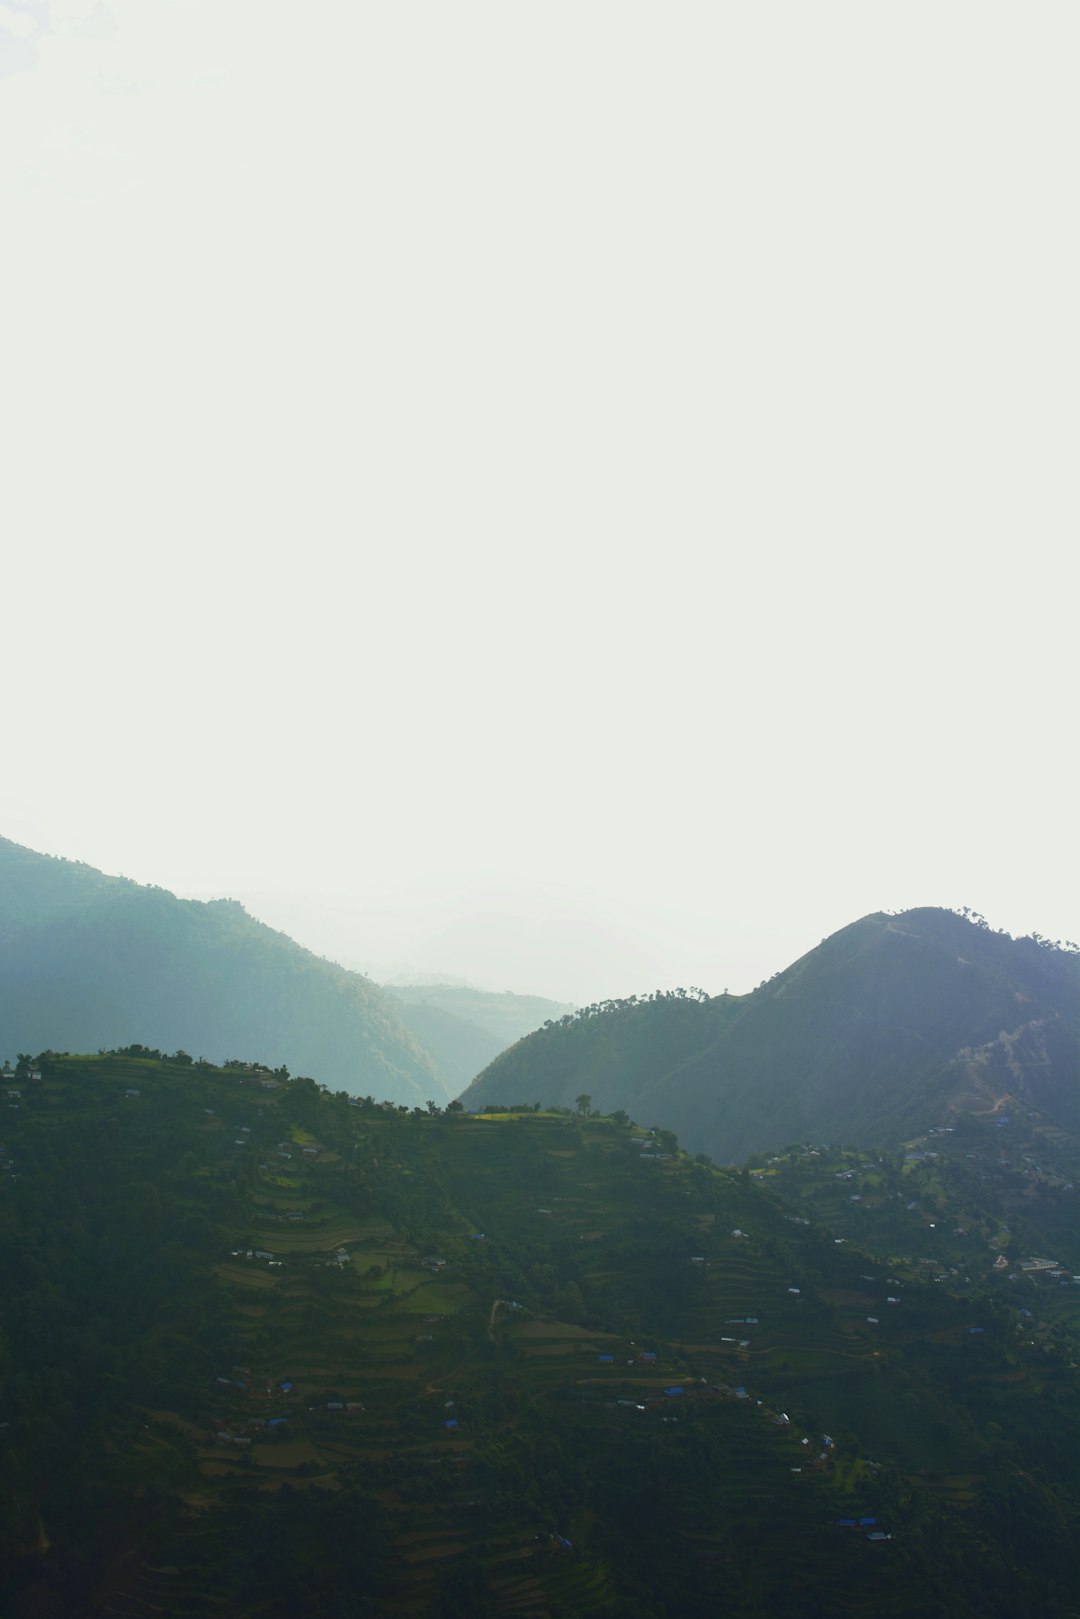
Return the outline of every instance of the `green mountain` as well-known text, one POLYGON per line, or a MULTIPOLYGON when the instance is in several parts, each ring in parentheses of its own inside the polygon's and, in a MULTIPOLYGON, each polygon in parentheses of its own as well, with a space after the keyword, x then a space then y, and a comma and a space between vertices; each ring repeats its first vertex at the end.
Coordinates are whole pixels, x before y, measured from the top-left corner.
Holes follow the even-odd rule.
POLYGON ((616 1109, 675 1130, 686 1143, 728 1162, 799 1139, 890 1143, 961 1113, 1015 1105, 1076 1134, 1080 1096, 1080 967, 1075 953, 1033 938, 1014 939, 950 911, 929 908, 866 917, 834 935, 748 996, 709 998, 681 992, 599 1004, 544 1028, 496 1059, 461 1096, 469 1109, 493 1100, 572 1106, 583 1092, 605 1113, 616 1109))
POLYGON ((460 1090, 504 1049, 549 1020, 571 1012, 573 1007, 539 997, 508 992, 496 993, 448 983, 382 986, 399 1004, 401 1018, 422 1045, 431 1052, 450 1095, 460 1090))
MULTIPOLYGON (((420 1115, 255 1069, 163 1060, 139 1048, 90 1058, 41 1056, 4 1081, 0 1174, 0 1610, 14 1619, 185 1619, 216 1612, 238 1619, 418 1615, 537 1619, 749 1619, 755 1615, 1077 1619, 1077 1337, 1042 1283, 984 1274, 925 1276, 916 1243, 884 1257, 807 1214, 804 1202, 849 1166, 800 1154, 751 1174, 690 1161, 670 1139, 609 1118, 527 1112, 477 1117, 452 1106, 420 1115)), ((999 1151, 997 1126, 976 1120, 970 1151, 999 1151)))
POLYGON ((418 1105, 451 1094, 434 1059, 404 1024, 398 1004, 361 975, 329 963, 251 917, 237 901, 182 901, 167 891, 108 876, 82 864, 43 856, 0 838, 0 1050, 34 1052, 46 1045, 80 1051, 143 1041, 168 1050, 179 1046, 220 1062, 244 1051, 351 1091, 418 1105))
POLYGON ((1074 1139, 1021 1116, 980 1119, 968 1114, 955 1127, 937 1127, 899 1151, 801 1145, 750 1161, 749 1175, 778 1192, 812 1221, 832 1231, 838 1244, 853 1242, 865 1251, 896 1256, 914 1255, 914 1270, 924 1278, 955 1289, 994 1286, 1037 1325, 1030 1330, 1045 1334, 1064 1324, 1073 1334, 1080 1330, 1080 1290, 1072 1284, 1080 1269, 1080 1220, 1077 1207, 1080 1154, 1074 1139))

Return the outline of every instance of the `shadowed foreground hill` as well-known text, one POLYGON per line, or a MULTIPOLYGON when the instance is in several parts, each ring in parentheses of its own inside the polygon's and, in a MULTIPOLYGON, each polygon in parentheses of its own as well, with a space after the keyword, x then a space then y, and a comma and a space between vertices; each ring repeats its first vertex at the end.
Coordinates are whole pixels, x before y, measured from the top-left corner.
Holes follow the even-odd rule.
MULTIPOLYGON (((538 1113, 475 1117, 453 1107, 418 1114, 248 1068, 161 1061, 142 1050, 23 1061, 5 1099, 0 1162, 0 1611, 6 1619, 340 1619, 761 1619, 1077 1619, 1077 1293, 1070 1279, 1000 1276, 975 1224, 995 1225, 994 1185, 969 1174, 970 1152, 914 1172, 876 1157, 796 1153, 758 1173, 708 1168, 625 1121, 538 1113), (949 1230, 964 1212, 972 1230, 942 1275, 926 1275, 923 1232, 892 1194, 898 1186, 950 1198, 949 1230), (853 1205, 836 1202, 837 1173, 856 1175, 877 1222, 846 1240, 813 1216, 853 1205), (863 1245, 876 1232, 888 1243, 888 1262, 863 1245)), ((971 1129, 978 1151, 996 1155, 1000 1132, 983 1122, 971 1129)), ((1075 1213, 1074 1187, 1046 1194, 1075 1213)))
POLYGON ((332 1086, 416 1105, 449 1094, 431 1057, 405 1026, 396 1003, 361 975, 331 964, 254 919, 236 901, 182 901, 167 891, 108 876, 86 865, 43 856, 0 838, 0 1056, 46 1048, 88 1050, 140 1041, 161 1048, 181 1047, 218 1062, 251 1051, 272 1065, 314 1074, 332 1086))
POLYGON ((748 996, 697 1000, 680 994, 601 1004, 544 1029, 497 1058, 461 1097, 467 1108, 495 1100, 572 1106, 583 1092, 603 1111, 616 1109, 676 1131, 683 1143, 727 1161, 798 1139, 891 1142, 960 1111, 986 1112, 1011 1105, 1033 1110, 1051 1124, 1075 1132, 1080 1084, 1080 969, 1076 955, 1031 938, 1013 939, 947 910, 924 908, 897 915, 873 914, 842 930, 748 996))

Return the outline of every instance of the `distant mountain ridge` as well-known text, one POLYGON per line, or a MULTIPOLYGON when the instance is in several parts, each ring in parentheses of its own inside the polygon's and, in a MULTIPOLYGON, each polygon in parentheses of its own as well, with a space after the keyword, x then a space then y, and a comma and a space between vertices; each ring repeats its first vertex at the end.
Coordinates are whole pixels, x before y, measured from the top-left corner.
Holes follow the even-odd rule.
POLYGON ((489 991, 453 981, 426 982, 387 984, 383 986, 390 994, 408 1003, 429 1005, 482 1029, 498 1039, 503 1048, 537 1029, 546 1021, 573 1012, 573 1003, 557 1002, 541 996, 510 991, 489 991))
POLYGON ((461 1096, 466 1107, 494 1100, 571 1105, 583 1093, 605 1112, 620 1108, 639 1120, 675 1130, 684 1144, 728 1162, 799 1139, 888 1143, 961 1110, 988 1111, 1011 1103, 1034 1110, 1054 1126, 1076 1133, 1080 1088, 1080 965, 1075 954, 1034 938, 1014 939, 950 911, 924 907, 893 916, 876 912, 841 930, 748 996, 715 998, 669 995, 602 1004, 542 1030, 494 1061, 461 1096))
POLYGON ((434 1059, 404 1024, 398 1003, 361 975, 328 962, 250 916, 236 900, 193 901, 0 840, 0 1055, 54 1048, 89 1052, 140 1041, 163 1049, 182 1048, 216 1061, 251 1053, 273 1065, 312 1075, 329 1086, 411 1105, 445 1100, 450 1091, 434 1059))
POLYGON ((386 984, 382 988, 398 1002, 400 1015, 413 1034, 437 1059, 440 1072, 452 1092, 464 1086, 509 1046, 541 1026, 545 1022, 573 1011, 572 1006, 533 995, 484 991, 461 983, 437 982, 414 984, 386 984))

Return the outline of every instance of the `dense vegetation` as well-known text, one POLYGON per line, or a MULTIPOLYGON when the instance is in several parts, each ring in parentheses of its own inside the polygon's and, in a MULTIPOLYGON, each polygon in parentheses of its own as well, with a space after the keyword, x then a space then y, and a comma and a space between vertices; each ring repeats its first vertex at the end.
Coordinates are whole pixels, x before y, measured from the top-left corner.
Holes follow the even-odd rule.
POLYGON ((870 916, 844 929, 745 997, 712 997, 686 992, 602 1003, 556 1021, 499 1056, 462 1096, 467 1107, 495 1100, 569 1106, 584 1091, 605 1111, 617 1109, 673 1129, 690 1145, 727 1162, 801 1135, 869 1143, 893 1142, 963 1111, 987 1112, 1010 1096, 1039 1111, 1049 1122, 1076 1132, 1078 1099, 1076 1051, 1080 1040, 1080 967, 1075 951, 1034 937, 1017 939, 991 931, 979 918, 926 909, 870 916))
POLYGON ((798 1147, 738 1171, 681 1155, 672 1136, 596 1114, 582 1093, 574 1111, 468 1115, 457 1105, 403 1109, 236 1062, 223 1069, 138 1048, 96 1057, 25 1056, 5 1090, 0 1168, 0 1566, 10 1570, 0 1604, 15 1619, 404 1614, 696 1619, 699 1614, 1073 1616, 1079 1613, 1074 1549, 1078 1512, 1075 1320, 1057 1303, 1072 1291, 1019 1273, 1025 1243, 1068 1226, 1068 1140, 1041 1141, 1036 1182, 1024 1179, 1040 1122, 972 1123, 973 1138, 906 1158, 798 1147), (963 1273, 942 1253, 943 1280, 919 1265, 927 1225, 910 1228, 907 1192, 968 1230, 963 1273), (1027 1229, 1001 1217, 1000 1195, 1023 1201, 1027 1229), (993 1265, 1000 1250, 1021 1278, 1013 1283, 993 1265))
POLYGON ((142 1040, 170 1047, 182 1046, 216 1061, 247 1051, 356 1092, 412 1103, 446 1098, 460 1083, 444 1081, 437 1061, 403 1023, 398 1003, 361 975, 325 961, 252 918, 236 901, 186 902, 163 890, 104 875, 85 865, 39 855, 0 838, 0 1028, 10 1049, 39 1050, 45 1045, 90 1050, 142 1040))

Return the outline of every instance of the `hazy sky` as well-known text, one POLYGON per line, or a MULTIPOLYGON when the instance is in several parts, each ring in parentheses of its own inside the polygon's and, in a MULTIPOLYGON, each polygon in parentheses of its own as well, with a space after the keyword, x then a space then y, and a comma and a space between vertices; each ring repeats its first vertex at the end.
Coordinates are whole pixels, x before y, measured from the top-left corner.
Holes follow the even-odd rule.
POLYGON ((1069 3, 561 3, 371 4, 356 0, 4 0, 0 5, 0 499, 3 786, 0 834, 193 896, 230 895, 314 948, 377 972, 432 971, 580 1000, 680 983, 745 990, 859 914, 918 903, 971 904, 1008 929, 1080 938, 1077 820, 1078 10, 1069 3))

